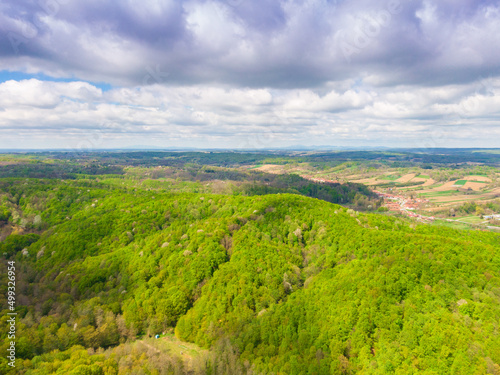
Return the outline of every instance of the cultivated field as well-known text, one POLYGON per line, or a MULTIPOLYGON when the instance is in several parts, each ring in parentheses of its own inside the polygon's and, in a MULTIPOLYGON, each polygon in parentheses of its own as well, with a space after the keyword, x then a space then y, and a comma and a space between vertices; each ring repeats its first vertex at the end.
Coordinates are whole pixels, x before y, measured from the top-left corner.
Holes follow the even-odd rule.
MULTIPOLYGON (((471 173, 477 166, 467 167, 470 169, 454 169, 443 166, 429 169, 415 168, 394 168, 384 167, 382 163, 375 168, 370 167, 373 163, 366 161, 350 162, 329 168, 321 169, 308 163, 282 164, 264 164, 255 166, 254 170, 277 174, 294 173, 315 181, 338 181, 342 183, 349 182, 363 184, 377 191, 398 197, 411 199, 420 198, 422 202, 415 207, 417 213, 430 216, 437 214, 442 214, 446 210, 459 207, 466 203, 486 204, 500 198, 500 170, 492 168, 478 169, 479 173, 471 173)), ((469 215, 463 217, 456 225, 482 225, 486 222, 479 216, 469 215)))

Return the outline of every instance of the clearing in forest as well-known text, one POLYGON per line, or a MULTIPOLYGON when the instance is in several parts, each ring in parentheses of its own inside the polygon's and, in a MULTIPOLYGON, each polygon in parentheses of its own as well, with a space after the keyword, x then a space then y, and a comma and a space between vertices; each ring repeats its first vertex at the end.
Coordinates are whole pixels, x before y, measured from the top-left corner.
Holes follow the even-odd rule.
POLYGON ((165 335, 161 335, 159 339, 151 338, 147 338, 137 341, 138 345, 143 345, 149 348, 155 352, 159 352, 180 357, 185 360, 189 361, 199 356, 208 352, 206 349, 203 349, 196 345, 191 343, 184 342, 180 340, 173 334, 167 334, 165 335))

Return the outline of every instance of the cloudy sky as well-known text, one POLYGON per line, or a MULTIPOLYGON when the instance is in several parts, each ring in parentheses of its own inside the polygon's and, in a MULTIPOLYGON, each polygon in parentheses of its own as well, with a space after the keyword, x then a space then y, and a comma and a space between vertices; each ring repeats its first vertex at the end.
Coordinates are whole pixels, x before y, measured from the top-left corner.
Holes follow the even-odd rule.
POLYGON ((81 149, 115 148, 135 146, 188 147, 267 148, 297 145, 421 147, 500 147, 500 1, 470 0, 87 0, 7 0, 0 3, 0 148, 58 148, 81 149))

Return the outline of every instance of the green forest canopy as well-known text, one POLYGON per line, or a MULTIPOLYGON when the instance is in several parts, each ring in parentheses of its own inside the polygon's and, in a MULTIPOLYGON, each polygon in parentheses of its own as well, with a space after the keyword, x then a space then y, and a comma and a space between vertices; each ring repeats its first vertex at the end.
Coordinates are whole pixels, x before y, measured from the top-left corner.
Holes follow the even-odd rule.
MULTIPOLYGON (((235 354, 238 365, 214 371, 215 361, 200 365, 199 373, 244 373, 285 374, 399 373, 458 374, 498 373, 500 369, 500 338, 498 330, 500 319, 500 235, 487 232, 454 230, 415 224, 388 217, 361 213, 328 202, 299 195, 283 194, 244 196, 153 191, 123 188, 83 178, 72 181, 11 179, 3 181, 1 202, 7 222, 24 220, 27 232, 12 234, 1 243, 4 260, 16 260, 18 313, 17 374, 67 373, 68 365, 81 357, 81 363, 69 373, 108 374, 125 373, 121 356, 133 358, 128 371, 163 371, 133 354, 93 355, 81 348, 111 348, 125 341, 174 329, 178 338, 209 348, 218 348, 235 354)), ((2 352, 8 347, 6 313, 6 273, 2 272, 1 314, 2 352)), ((12 373, 3 356, 0 360, 0 372, 12 373)))

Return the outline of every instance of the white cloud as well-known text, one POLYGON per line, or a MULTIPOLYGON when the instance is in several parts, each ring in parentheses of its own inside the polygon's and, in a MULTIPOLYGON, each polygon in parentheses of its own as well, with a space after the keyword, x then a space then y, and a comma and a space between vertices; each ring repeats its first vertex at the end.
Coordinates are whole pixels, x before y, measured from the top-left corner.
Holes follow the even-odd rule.
MULTIPOLYGON (((365 85, 343 91, 331 91, 321 94, 308 89, 280 90, 224 88, 204 85, 171 87, 155 85, 145 87, 112 89, 106 92, 86 82, 50 82, 32 79, 21 81, 8 81, 0 84, 0 129, 5 135, 23 132, 39 139, 43 135, 48 146, 57 140, 58 147, 73 148, 98 134, 101 140, 99 147, 117 147, 120 142, 128 144, 151 144, 169 146, 209 146, 203 139, 210 139, 211 145, 219 147, 271 147, 286 144, 339 144, 355 139, 366 142, 412 145, 415 139, 428 139, 430 119, 439 124, 451 143, 468 141, 463 132, 456 132, 456 126, 466 127, 464 131, 475 139, 479 137, 477 129, 489 129, 497 127, 495 121, 500 111, 500 86, 497 80, 488 81, 488 90, 482 93, 483 84, 443 86, 431 89, 415 89, 410 86, 378 90, 376 96, 371 88, 365 85), (469 129, 472 121, 476 130, 469 129)), ((496 141, 488 135, 490 147, 496 141)))
POLYGON ((24 107, 37 108, 53 108, 57 106, 66 99, 82 101, 87 102, 99 99, 103 95, 101 90, 85 82, 68 82, 70 83, 41 81, 34 79, 19 82, 12 80, 0 84, 0 107, 9 108, 24 107))
POLYGON ((135 1, 66 0, 47 10, 36 1, 19 0, 0 4, 0 69, 83 81, 79 82, 55 82, 32 79, 0 82, 0 126, 7 145, 15 131, 28 131, 27 136, 71 142, 96 129, 104 134, 102 147, 122 142, 162 143, 180 139, 187 145, 205 146, 208 139, 218 146, 237 145, 252 137, 261 145, 304 143, 310 144, 337 143, 357 139, 388 144, 407 143, 437 129, 468 147, 466 134, 485 138, 492 146, 498 126, 500 86, 500 49, 495 48, 500 30, 500 7, 497 2, 464 0, 375 2, 367 0, 335 1, 318 0, 302 1, 248 0, 236 3, 220 0, 146 1, 139 4, 135 1), (105 92, 89 82, 110 83, 114 88, 105 92), (11 44, 10 36, 15 35, 19 44, 11 44), (346 56, 345 43, 354 49, 346 56), (457 131, 462 126, 468 130, 457 131))

